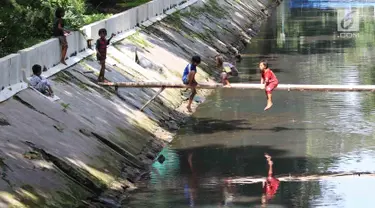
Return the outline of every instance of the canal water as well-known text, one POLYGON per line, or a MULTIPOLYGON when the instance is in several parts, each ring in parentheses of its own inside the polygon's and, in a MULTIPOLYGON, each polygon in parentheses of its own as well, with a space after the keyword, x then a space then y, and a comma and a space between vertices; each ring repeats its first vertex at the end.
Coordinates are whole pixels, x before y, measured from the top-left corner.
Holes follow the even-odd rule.
MULTIPOLYGON (((348 92, 298 92, 274 91, 274 107, 267 112, 263 112, 266 102, 264 92, 246 90, 224 89, 215 92, 201 105, 188 123, 179 133, 177 137, 162 153, 166 158, 163 164, 155 162, 148 181, 141 182, 138 189, 131 193, 127 207, 177 208, 190 207, 290 207, 373 207, 374 198, 371 186, 375 188, 375 177, 366 176, 350 177, 330 177, 316 181, 294 182, 281 182, 273 198, 262 202, 262 183, 228 185, 225 180, 235 177, 267 177, 268 167, 264 152, 270 154, 274 163, 273 170, 275 175, 322 174, 332 172, 366 171, 375 172, 375 97, 373 93, 348 92)), ((238 66, 240 73, 239 78, 233 78, 231 82, 247 82, 258 83, 260 78, 258 63, 260 59, 267 59, 281 83, 306 84, 375 84, 375 65, 374 34, 375 4, 343 3, 336 1, 292 1, 284 0, 264 25, 261 32, 252 42, 244 53, 244 58, 238 66), (339 34, 337 25, 338 16, 345 12, 356 11, 353 24, 359 23, 359 32, 351 33, 347 32, 339 34)))

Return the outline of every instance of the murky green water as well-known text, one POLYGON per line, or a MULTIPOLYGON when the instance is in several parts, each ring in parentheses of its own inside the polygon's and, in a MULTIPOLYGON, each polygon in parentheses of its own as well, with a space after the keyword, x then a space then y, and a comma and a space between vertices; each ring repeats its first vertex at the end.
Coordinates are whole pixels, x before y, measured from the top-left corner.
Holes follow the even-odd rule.
MULTIPOLYGON (((191 120, 169 147, 162 152, 166 159, 163 164, 155 163, 149 181, 139 184, 140 188, 133 193, 127 207, 177 208, 182 207, 224 207, 225 201, 233 201, 227 207, 261 207, 262 183, 227 186, 222 182, 229 177, 247 177, 254 176, 265 177, 267 173, 267 164, 263 154, 267 151, 273 158, 275 174, 316 174, 334 171, 366 171, 375 172, 375 140, 374 136, 375 116, 375 97, 373 93, 360 93, 352 92, 338 93, 316 92, 293 92, 275 91, 274 96, 274 106, 269 112, 264 112, 265 100, 264 92, 228 89, 223 89, 216 92, 201 105, 191 120), (191 167, 187 160, 191 156, 191 167)), ((256 40, 253 40, 246 52, 246 56, 239 67, 240 78, 231 80, 235 82, 259 82, 258 61, 263 58, 268 59, 272 68, 282 83, 307 84, 375 84, 375 66, 374 33, 375 5, 355 6, 359 11, 360 29, 355 38, 340 38, 337 29, 337 12, 340 7, 347 7, 351 4, 339 4, 332 8, 291 8, 294 4, 309 1, 284 1, 269 20, 256 40)), ((319 181, 299 182, 282 182, 274 198, 267 202, 269 207, 374 207, 372 189, 375 185, 375 177, 362 177, 328 178, 319 181)))

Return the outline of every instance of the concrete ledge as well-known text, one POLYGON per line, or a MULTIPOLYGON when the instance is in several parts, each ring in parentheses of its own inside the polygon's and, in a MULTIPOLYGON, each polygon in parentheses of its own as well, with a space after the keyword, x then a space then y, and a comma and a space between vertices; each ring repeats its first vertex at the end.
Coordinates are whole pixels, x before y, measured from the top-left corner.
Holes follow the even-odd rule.
POLYGON ((17 83, 21 80, 19 75, 20 75, 19 71, 21 58, 20 54, 11 54, 7 56, 0 59, 0 90, 6 87, 17 83))
POLYGON ((170 15, 177 11, 177 9, 175 8, 173 8, 165 12, 167 15, 170 15))
POLYGON ((26 49, 21 50, 18 52, 21 56, 21 65, 20 67, 27 70, 27 74, 28 76, 32 75, 32 71, 31 69, 32 65, 37 64, 38 64, 49 69, 55 66, 59 63, 60 59, 61 49, 59 44, 59 40, 57 38, 53 38, 38 44, 26 49))
MULTIPOLYGON (((77 56, 70 57, 67 61, 66 60, 67 65, 60 64, 52 68, 47 71, 42 73, 42 77, 46 78, 50 77, 59 72, 73 65, 74 65, 82 60, 87 57, 94 54, 95 52, 96 51, 92 50, 89 49, 84 52, 77 54, 77 56)), ((30 79, 29 77, 28 79, 30 79)))
POLYGON ((137 7, 137 24, 141 24, 142 23, 148 19, 148 5, 146 4, 144 4, 137 7))
POLYGON ((1 91, 0 92, 0 102, 2 102, 10 98, 16 94, 17 93, 23 90, 28 88, 28 84, 24 82, 22 82, 20 83, 14 84, 10 86, 5 88, 1 91))
POLYGON ((153 22, 149 20, 146 21, 141 24, 146 27, 152 26, 151 25, 155 22, 153 22))

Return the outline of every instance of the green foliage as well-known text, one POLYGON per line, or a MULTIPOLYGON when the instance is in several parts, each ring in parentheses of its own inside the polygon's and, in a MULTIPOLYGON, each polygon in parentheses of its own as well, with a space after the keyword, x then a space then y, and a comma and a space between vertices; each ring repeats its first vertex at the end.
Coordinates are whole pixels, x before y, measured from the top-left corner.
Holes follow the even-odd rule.
POLYGON ((88 7, 84 0, 8 0, 4 0, 5 2, 0 8, 0 57, 16 52, 21 49, 29 47, 39 42, 46 40, 52 36, 52 26, 55 16, 55 11, 57 7, 63 7, 65 10, 65 25, 67 29, 76 30, 84 25, 109 17, 110 15, 94 13, 93 9, 88 7), (91 13, 86 12, 91 10, 91 13))

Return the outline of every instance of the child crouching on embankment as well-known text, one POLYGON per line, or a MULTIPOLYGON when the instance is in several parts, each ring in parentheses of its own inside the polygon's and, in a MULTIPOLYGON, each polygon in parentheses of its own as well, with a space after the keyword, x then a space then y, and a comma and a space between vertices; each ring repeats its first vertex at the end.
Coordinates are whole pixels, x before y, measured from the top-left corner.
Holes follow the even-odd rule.
POLYGON ((231 76, 238 76, 238 71, 234 65, 228 62, 224 62, 224 58, 220 55, 219 55, 215 57, 216 61, 216 65, 219 70, 220 70, 221 74, 220 73, 222 83, 224 86, 225 87, 229 87, 231 86, 228 79, 230 75, 231 76))

